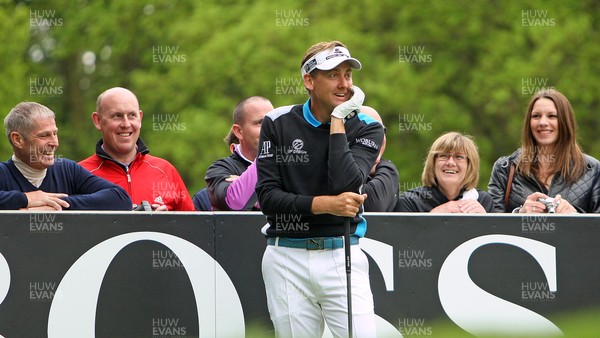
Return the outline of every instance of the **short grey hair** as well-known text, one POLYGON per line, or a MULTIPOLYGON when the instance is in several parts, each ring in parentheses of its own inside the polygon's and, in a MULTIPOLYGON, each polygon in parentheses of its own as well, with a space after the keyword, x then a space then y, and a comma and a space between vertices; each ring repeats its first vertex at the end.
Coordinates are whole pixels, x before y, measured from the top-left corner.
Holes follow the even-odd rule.
POLYGON ((39 118, 50 118, 55 119, 55 113, 47 107, 41 104, 34 102, 21 102, 12 109, 5 118, 4 121, 6 135, 11 145, 13 145, 10 136, 13 131, 18 133, 26 138, 27 134, 32 130, 35 122, 39 118))

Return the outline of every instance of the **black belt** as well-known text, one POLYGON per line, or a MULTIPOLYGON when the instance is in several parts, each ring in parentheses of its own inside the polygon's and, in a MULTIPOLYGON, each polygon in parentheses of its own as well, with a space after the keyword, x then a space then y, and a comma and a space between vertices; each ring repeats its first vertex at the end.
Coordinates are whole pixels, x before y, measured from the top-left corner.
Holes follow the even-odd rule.
MULTIPOLYGON (((344 247, 344 237, 327 237, 305 238, 301 238, 271 237, 267 237, 267 244, 277 246, 310 250, 340 249, 344 247)), ((359 243, 359 238, 355 236, 351 236, 350 241, 351 246, 359 243)))

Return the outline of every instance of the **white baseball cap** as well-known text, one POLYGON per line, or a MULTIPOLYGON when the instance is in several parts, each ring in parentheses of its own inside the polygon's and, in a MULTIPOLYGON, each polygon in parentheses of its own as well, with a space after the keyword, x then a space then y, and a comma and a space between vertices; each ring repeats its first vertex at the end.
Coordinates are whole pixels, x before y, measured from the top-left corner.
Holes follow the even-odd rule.
POLYGON ((325 70, 329 70, 334 68, 341 63, 345 61, 349 61, 352 68, 359 70, 362 68, 361 62, 354 58, 352 58, 347 48, 339 46, 337 46, 332 49, 319 52, 310 58, 302 65, 301 70, 303 76, 310 73, 315 69, 325 70))

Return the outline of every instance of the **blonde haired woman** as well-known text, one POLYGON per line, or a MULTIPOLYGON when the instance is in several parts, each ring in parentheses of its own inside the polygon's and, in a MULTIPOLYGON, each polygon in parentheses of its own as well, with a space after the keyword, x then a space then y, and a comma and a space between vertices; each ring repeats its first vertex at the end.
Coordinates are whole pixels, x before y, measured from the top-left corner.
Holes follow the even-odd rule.
POLYGON ((449 132, 441 136, 433 143, 426 158, 422 175, 423 186, 407 191, 400 197, 395 211, 406 212, 460 213, 484 213, 493 211, 493 200, 487 192, 476 189, 479 178, 479 157, 477 147, 471 137, 457 132, 449 132))

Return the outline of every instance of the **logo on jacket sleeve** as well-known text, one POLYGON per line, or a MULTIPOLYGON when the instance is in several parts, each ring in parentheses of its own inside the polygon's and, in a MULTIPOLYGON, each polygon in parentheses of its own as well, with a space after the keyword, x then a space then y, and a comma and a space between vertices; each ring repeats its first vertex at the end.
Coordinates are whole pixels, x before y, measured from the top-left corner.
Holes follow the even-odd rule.
POLYGON ((372 148, 376 150, 379 150, 379 145, 374 141, 370 139, 364 138, 356 138, 355 141, 356 143, 361 144, 367 147, 372 148))
POLYGON ((260 152, 258 156, 259 159, 265 158, 269 158, 273 157, 273 154, 271 152, 271 148, 272 146, 271 141, 264 141, 263 140, 262 145, 260 148, 260 152))

